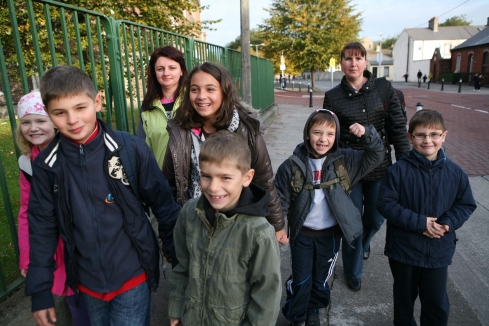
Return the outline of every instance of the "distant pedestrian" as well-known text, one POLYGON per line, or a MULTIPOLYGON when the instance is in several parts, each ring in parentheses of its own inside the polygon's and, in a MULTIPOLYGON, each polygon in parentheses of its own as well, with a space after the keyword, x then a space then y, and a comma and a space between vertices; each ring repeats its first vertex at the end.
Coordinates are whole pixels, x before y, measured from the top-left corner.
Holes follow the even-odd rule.
POLYGON ((403 76, 404 80, 405 78, 405 83, 407 83, 408 79, 408 72, 406 72, 403 76))
POLYGON ((473 91, 477 91, 480 87, 480 79, 478 73, 476 73, 473 78, 472 80, 473 80, 474 87, 473 91))
POLYGON ((427 78, 426 73, 423 77, 423 83, 426 83, 427 78))
POLYGON ((408 137, 413 148, 409 154, 405 155, 387 170, 379 188, 377 207, 379 211, 387 220, 386 243, 384 253, 389 259, 389 264, 394 280, 393 290, 394 304, 394 325, 414 325, 414 304, 419 294, 421 305, 420 325, 447 325, 450 307, 447 292, 448 267, 452 262, 457 240, 455 231, 464 224, 476 208, 468 177, 464 171, 446 156, 442 146, 446 138, 447 133, 444 119, 438 111, 424 109, 415 113, 409 124, 408 137))
POLYGON ((418 82, 419 84, 421 81, 421 79, 423 75, 420 69, 417 74, 418 82))

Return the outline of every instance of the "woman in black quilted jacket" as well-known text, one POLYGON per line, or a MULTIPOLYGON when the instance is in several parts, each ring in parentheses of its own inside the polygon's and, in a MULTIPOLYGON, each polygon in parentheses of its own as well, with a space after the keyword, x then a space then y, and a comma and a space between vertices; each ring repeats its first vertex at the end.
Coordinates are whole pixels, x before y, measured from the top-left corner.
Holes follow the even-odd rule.
POLYGON ((377 81, 367 69, 366 49, 359 42, 350 42, 343 47, 341 54, 341 68, 345 75, 339 85, 326 92, 323 107, 336 113, 340 123, 340 146, 346 148, 363 149, 361 143, 349 134, 349 126, 356 122, 365 126, 373 125, 380 135, 384 144, 386 154, 382 163, 375 169, 364 177, 353 189, 350 195, 353 202, 362 214, 363 230, 363 236, 357 238, 350 247, 344 240, 342 250, 344 272, 349 288, 354 291, 359 291, 361 287, 361 277, 363 273, 363 260, 369 257, 371 239, 380 228, 384 220, 376 208, 377 195, 381 180, 386 170, 392 163, 391 149, 390 144, 394 146, 396 158, 400 158, 403 153, 408 153, 410 149, 404 116, 398 99, 394 89, 389 82, 383 83, 386 85, 389 102, 385 109, 378 87, 377 81))

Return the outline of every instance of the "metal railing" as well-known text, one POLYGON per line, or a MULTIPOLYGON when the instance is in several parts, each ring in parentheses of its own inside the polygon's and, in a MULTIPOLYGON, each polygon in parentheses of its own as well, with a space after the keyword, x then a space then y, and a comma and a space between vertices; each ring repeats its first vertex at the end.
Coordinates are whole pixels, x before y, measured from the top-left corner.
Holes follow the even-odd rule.
MULTIPOLYGON (((24 283, 18 271, 19 250, 17 240, 16 216, 19 206, 19 194, 17 158, 20 154, 14 140, 14 132, 16 128, 15 105, 21 96, 31 91, 37 84, 39 79, 49 68, 60 65, 78 66, 90 76, 96 89, 102 94, 103 110, 99 116, 115 128, 135 133, 139 115, 139 110, 146 91, 146 72, 151 54, 156 48, 167 45, 175 46, 184 53, 188 69, 192 69, 195 65, 207 61, 218 63, 228 68, 241 96, 241 52, 195 40, 159 29, 125 20, 116 20, 100 13, 49 0, 7 0, 11 29, 4 33, 0 30, 0 91, 4 93, 0 98, 0 107, 3 98, 8 113, 10 130, 1 129, 0 138, 7 139, 8 146, 0 147, 0 187, 2 194, 0 201, 0 228, 9 229, 10 237, 0 237, 0 301, 24 283)), ((263 110, 273 104, 273 63, 269 60, 251 56, 253 108, 263 110)))

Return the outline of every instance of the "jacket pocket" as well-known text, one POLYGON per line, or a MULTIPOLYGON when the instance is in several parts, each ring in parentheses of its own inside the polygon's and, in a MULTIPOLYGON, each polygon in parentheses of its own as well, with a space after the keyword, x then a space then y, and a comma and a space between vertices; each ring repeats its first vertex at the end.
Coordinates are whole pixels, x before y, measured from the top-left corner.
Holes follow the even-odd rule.
POLYGON ((224 325, 229 326, 236 325, 240 325, 243 320, 244 320, 246 311, 247 310, 248 302, 238 307, 231 308, 227 307, 212 307, 216 321, 220 323, 215 325, 224 325))
POLYGON ((188 326, 194 325, 198 325, 199 323, 199 319, 198 312, 195 308, 196 305, 194 300, 190 299, 191 300, 185 300, 183 314, 182 312, 181 319, 181 323, 184 325, 190 325, 188 326))

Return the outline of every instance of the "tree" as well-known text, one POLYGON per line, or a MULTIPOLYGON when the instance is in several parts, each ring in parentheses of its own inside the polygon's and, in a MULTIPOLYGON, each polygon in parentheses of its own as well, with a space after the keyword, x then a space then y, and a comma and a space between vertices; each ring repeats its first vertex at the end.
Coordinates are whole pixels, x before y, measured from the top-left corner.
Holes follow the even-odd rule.
POLYGON ((454 16, 445 20, 446 21, 440 24, 438 25, 440 26, 468 26, 473 22, 469 20, 467 20, 466 14, 463 14, 459 16, 454 16))
POLYGON ((399 35, 392 37, 388 37, 384 40, 382 40, 382 49, 389 49, 393 48, 394 45, 397 40, 398 36, 399 35))
MULTIPOLYGON (((206 20, 201 22, 188 20, 185 16, 184 11, 193 12, 208 9, 208 6, 200 7, 198 1, 192 0, 148 0, 144 1, 132 0, 58 0, 58 2, 65 3, 75 7, 91 10, 119 20, 123 19, 190 37, 199 37, 202 30, 212 30, 211 25, 221 20, 212 21, 206 20)), ((21 45, 25 61, 25 65, 30 75, 35 73, 35 56, 31 29, 27 13, 27 0, 0 0, 0 4, 5 10, 0 10, 0 34, 8 68, 13 72, 17 66, 17 61, 12 34, 12 25, 9 10, 7 10, 7 2, 14 4, 17 19, 21 45)), ((48 36, 46 32, 46 23, 42 3, 33 2, 34 14, 39 38, 38 43, 41 50, 41 57, 43 62, 50 62, 48 36)), ((60 11, 56 6, 50 6, 51 22, 54 34, 52 38, 56 52, 56 56, 63 57, 64 49, 64 43, 61 38, 60 11)), ((78 13, 77 18, 80 26, 79 31, 83 48, 87 48, 86 33, 86 23, 90 24, 93 29, 91 34, 93 44, 97 45, 97 37, 94 20, 85 23, 85 15, 78 13)), ((68 27, 68 38, 72 43, 75 38, 75 32, 73 28, 73 10, 66 10, 65 17, 68 27)), ((77 54, 72 55, 77 59, 77 54)), ((74 48, 73 44, 69 44, 74 48)))
MULTIPOLYGON (((263 32, 258 29, 254 29, 250 30, 250 43, 253 44, 262 44, 263 42, 263 37, 262 33, 263 32)), ((234 41, 227 43, 225 47, 236 50, 240 50, 241 44, 241 35, 239 35, 234 41)))
POLYGON ((354 6, 350 5, 351 0, 274 0, 269 9, 270 17, 259 27, 263 30, 264 42, 267 46, 263 47, 266 57, 275 60, 275 71, 279 72, 280 57, 282 52, 286 58, 287 71, 290 67, 299 71, 310 71, 312 86, 314 90, 314 72, 328 67, 330 58, 335 58, 339 62, 341 50, 345 43, 356 40, 361 26, 360 13, 353 14, 354 6))

